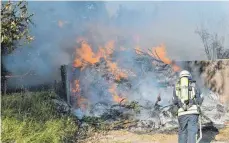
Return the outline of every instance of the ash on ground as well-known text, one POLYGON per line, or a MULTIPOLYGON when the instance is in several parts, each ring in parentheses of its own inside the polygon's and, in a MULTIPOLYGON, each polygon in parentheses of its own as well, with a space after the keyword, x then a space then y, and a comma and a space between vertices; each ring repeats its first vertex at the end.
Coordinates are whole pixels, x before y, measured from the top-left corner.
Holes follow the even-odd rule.
MULTIPOLYGON (((133 132, 144 133, 160 132, 177 131, 178 125, 177 118, 174 114, 173 109, 174 111, 174 106, 162 106, 158 104, 146 104, 143 106, 135 101, 131 101, 133 102, 116 104, 112 105, 111 103, 98 103, 91 107, 90 111, 87 116, 102 118, 106 123, 113 125, 113 129, 126 129, 133 132)), ((222 128, 225 122, 229 120, 229 115, 227 110, 225 106, 220 103, 217 97, 217 95, 212 92, 207 92, 209 93, 204 93, 204 101, 201 107, 202 111, 202 122, 204 129, 208 126, 213 126, 217 128, 222 128)))

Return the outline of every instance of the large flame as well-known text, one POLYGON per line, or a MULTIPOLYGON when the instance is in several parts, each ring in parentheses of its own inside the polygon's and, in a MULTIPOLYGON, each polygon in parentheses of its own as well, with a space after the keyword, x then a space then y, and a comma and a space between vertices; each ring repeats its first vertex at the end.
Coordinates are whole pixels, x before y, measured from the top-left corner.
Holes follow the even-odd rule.
POLYGON ((112 62, 112 56, 114 49, 114 42, 113 40, 106 43, 104 47, 100 47, 97 53, 94 53, 91 46, 89 45, 85 39, 81 37, 81 38, 78 39, 77 42, 80 43, 80 47, 76 49, 75 55, 76 55, 73 63, 73 67, 84 69, 88 64, 90 64, 92 65, 99 62, 101 58, 105 58, 104 59, 106 62, 108 67, 108 71, 112 73, 115 77, 116 80, 120 80, 123 78, 127 78, 127 74, 122 71, 118 66, 116 62, 112 62))
POLYGON ((162 61, 166 64, 168 64, 172 66, 173 70, 177 72, 178 71, 180 70, 180 67, 175 64, 173 60, 172 62, 172 60, 168 58, 165 46, 163 43, 162 45, 152 48, 152 53, 150 54, 154 54, 151 56, 154 56, 161 60, 162 61))
POLYGON ((136 54, 141 55, 144 53, 148 54, 148 55, 153 57, 157 59, 162 61, 164 63, 172 66, 173 70, 176 72, 180 71, 181 68, 177 65, 176 65, 174 61, 170 59, 167 55, 166 49, 164 44, 161 45, 150 49, 148 50, 150 51, 144 52, 144 51, 140 46, 136 46, 135 50, 136 54))
MULTIPOLYGON (((128 77, 126 73, 119 68, 117 63, 112 61, 112 55, 114 50, 114 46, 115 42, 113 40, 109 41, 103 46, 99 46, 99 48, 97 52, 93 52, 93 50, 91 46, 87 41, 85 38, 81 37, 77 39, 77 43, 81 46, 78 48, 76 48, 75 53, 75 58, 73 63, 73 67, 78 68, 82 70, 87 66, 100 62, 100 59, 103 58, 106 62, 108 72, 112 73, 116 80, 120 81, 122 78, 126 78, 128 77)), ((73 93, 76 98, 76 106, 82 109, 82 110, 86 110, 89 101, 87 99, 80 95, 80 81, 76 79, 73 83, 72 90, 73 93)), ((112 96, 113 101, 118 102, 124 101, 123 100, 123 99, 119 94, 118 96, 115 84, 111 86, 109 90, 112 96)))
POLYGON ((73 67, 81 67, 81 68, 87 65, 88 64, 94 64, 99 62, 102 57, 106 60, 109 60, 109 58, 113 52, 114 45, 114 41, 110 41, 106 43, 105 47, 100 47, 97 53, 93 52, 93 50, 91 46, 85 39, 81 37, 77 39, 77 43, 81 44, 80 45, 80 48, 76 47, 74 63, 73 61, 73 67))
POLYGON ((93 52, 91 47, 86 41, 82 40, 81 42, 80 40, 81 44, 80 48, 76 48, 76 57, 73 63, 73 66, 76 67, 80 67, 84 68, 86 63, 86 65, 89 64, 94 64, 98 62, 99 62, 100 58, 101 57, 97 54, 93 54, 95 53, 93 52))
MULTIPOLYGON (((115 48, 115 41, 113 40, 109 41, 103 45, 98 45, 98 49, 94 48, 89 44, 87 39, 81 37, 77 39, 77 43, 80 45, 75 49, 75 58, 73 63, 73 67, 78 68, 82 70, 87 66, 92 66, 95 64, 100 62, 102 57, 105 60, 106 64, 106 70, 112 74, 115 79, 115 80, 119 81, 122 79, 128 78, 128 73, 127 73, 119 67, 118 63, 112 59, 112 58, 114 51, 122 52, 125 48, 126 47, 119 46, 119 48, 115 48)), ((135 36, 136 44, 137 44, 135 48, 136 53, 140 55, 145 54, 147 54, 157 59, 162 61, 163 63, 171 65, 174 71, 176 72, 180 70, 180 67, 175 64, 172 60, 167 57, 165 45, 161 45, 156 47, 154 47, 146 52, 139 46, 139 36, 135 36)), ((80 81, 76 79, 73 83, 72 91, 77 100, 76 103, 77 107, 82 108, 80 109, 86 110, 88 107, 89 101, 84 97, 80 95, 80 81)), ((125 102, 126 101, 125 96, 119 93, 118 94, 117 86, 114 82, 108 90, 111 93, 113 101, 119 103, 124 101, 125 102)))

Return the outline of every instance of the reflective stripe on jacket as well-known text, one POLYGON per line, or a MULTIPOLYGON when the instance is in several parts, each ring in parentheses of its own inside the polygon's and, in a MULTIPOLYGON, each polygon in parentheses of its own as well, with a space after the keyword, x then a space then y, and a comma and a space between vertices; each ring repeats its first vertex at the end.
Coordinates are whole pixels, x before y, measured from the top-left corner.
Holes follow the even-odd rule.
POLYGON ((186 110, 188 111, 184 111, 183 108, 179 108, 178 111, 178 116, 192 114, 199 114, 198 110, 197 105, 193 105, 186 110))
MULTIPOLYGON (((192 114, 199 114, 198 110, 197 105, 193 104, 192 106, 187 109, 187 111, 184 111, 182 107, 179 106, 179 102, 180 102, 177 95, 176 96, 176 91, 175 89, 177 88, 174 88, 173 91, 173 100, 172 100, 174 105, 175 105, 179 108, 177 114, 178 112, 178 116, 192 114)), ((196 87, 196 100, 197 104, 201 105, 203 101, 203 98, 201 98, 200 93, 197 89, 196 87)))

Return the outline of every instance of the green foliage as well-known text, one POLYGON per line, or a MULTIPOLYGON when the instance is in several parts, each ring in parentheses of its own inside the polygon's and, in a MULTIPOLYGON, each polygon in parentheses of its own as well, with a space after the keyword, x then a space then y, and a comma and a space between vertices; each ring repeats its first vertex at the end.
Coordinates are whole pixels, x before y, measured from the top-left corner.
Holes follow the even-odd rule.
POLYGON ((96 117, 85 116, 82 118, 82 122, 83 121, 89 124, 97 124, 102 122, 104 120, 102 118, 96 117))
POLYGON ((84 116, 82 119, 83 122, 87 124, 91 127, 92 127, 94 131, 105 130, 107 130, 109 125, 104 121, 107 120, 101 117, 96 117, 84 116))
POLYGON ((29 34, 29 25, 32 24, 31 17, 32 19, 33 14, 29 14, 26 1, 17 1, 19 2, 11 1, 7 1, 9 2, 4 2, 2 3, 1 16, 1 42, 3 54, 8 54, 12 52, 18 46, 19 42, 21 42, 22 41, 27 43, 33 40, 33 36, 32 38, 29 34))
POLYGON ((64 115, 59 113, 55 109, 54 104, 50 99, 55 98, 55 94, 51 92, 41 92, 39 93, 29 93, 8 95, 2 97, 2 141, 5 142, 45 142, 49 143, 68 142, 74 142, 76 133, 78 129, 78 126, 75 121, 75 118, 70 115, 64 115))
POLYGON ((140 113, 140 106, 138 102, 134 101, 130 102, 127 106, 127 108, 132 109, 137 113, 140 113))

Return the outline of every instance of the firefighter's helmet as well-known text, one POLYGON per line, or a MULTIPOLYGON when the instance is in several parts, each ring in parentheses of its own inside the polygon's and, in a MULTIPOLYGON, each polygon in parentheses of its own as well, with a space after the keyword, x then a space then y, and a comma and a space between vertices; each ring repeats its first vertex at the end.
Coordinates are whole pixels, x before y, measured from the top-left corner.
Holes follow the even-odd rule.
POLYGON ((189 71, 185 70, 182 70, 179 75, 179 78, 186 77, 188 77, 190 80, 192 77, 192 76, 189 71))

